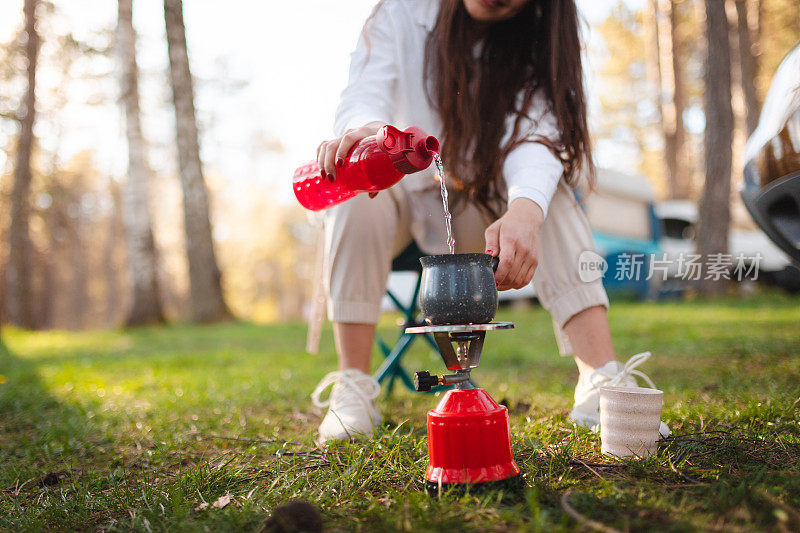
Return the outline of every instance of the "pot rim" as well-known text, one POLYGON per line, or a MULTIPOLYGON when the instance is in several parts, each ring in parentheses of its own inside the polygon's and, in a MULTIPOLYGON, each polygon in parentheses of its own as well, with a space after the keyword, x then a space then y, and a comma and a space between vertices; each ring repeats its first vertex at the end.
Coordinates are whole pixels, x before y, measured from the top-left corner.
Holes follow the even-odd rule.
POLYGON ((485 262, 487 266, 491 267, 492 256, 484 253, 470 253, 429 255, 419 258, 423 267, 435 266, 458 265, 463 265, 478 262, 485 262))

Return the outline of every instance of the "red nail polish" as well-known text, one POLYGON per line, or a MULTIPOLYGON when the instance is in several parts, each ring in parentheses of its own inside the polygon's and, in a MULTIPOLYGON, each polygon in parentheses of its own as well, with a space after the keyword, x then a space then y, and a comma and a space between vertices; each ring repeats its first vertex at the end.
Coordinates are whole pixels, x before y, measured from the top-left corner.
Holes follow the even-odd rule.
POLYGON ((489 255, 493 255, 493 251, 491 250, 486 250, 485 254, 489 255))
POLYGON ((344 162, 342 158, 338 158, 336 162, 336 166, 337 168, 341 168, 343 166, 344 162))

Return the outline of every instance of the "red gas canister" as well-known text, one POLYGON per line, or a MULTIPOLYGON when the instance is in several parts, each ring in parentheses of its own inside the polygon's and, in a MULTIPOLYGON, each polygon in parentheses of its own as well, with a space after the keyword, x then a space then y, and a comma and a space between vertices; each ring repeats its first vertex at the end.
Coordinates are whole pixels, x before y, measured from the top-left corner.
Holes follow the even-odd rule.
POLYGON ((345 159, 343 166, 337 170, 336 180, 332 182, 322 176, 318 163, 314 161, 301 166, 295 171, 293 179, 293 189, 298 200, 303 207, 312 210, 322 210, 345 201, 362 192, 376 192, 390 187, 399 181, 403 176, 423 170, 430 166, 434 156, 439 150, 439 141, 414 126, 402 131, 387 124, 379 130, 377 134, 363 139, 352 147, 345 159))
POLYGON ((470 484, 482 484, 507 481, 512 483, 519 480, 520 470, 514 461, 511 449, 508 412, 506 408, 496 403, 483 389, 475 388, 468 390, 451 390, 446 393, 435 409, 429 411, 427 421, 429 461, 425 476, 427 491, 435 493, 438 489, 470 484))

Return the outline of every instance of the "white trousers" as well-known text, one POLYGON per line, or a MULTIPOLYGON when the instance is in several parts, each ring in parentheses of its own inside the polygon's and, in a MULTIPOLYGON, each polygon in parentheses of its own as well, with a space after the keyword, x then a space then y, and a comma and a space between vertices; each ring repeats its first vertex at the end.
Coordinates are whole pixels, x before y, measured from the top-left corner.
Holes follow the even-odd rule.
MULTIPOLYGON (((385 292, 393 258, 415 239, 425 253, 442 253, 446 251, 443 210, 438 187, 422 191, 409 190, 400 183, 371 199, 365 193, 327 211, 324 221, 325 232, 323 264, 323 279, 329 320, 336 322, 376 324, 380 314, 380 303, 385 292)), ((538 253, 539 263, 533 281, 539 300, 552 316, 560 351, 565 356, 573 351, 561 328, 573 315, 593 306, 608 306, 608 298, 600 280, 586 283, 578 275, 578 258, 582 251, 595 249, 590 226, 570 187, 561 181, 553 198, 541 229, 538 253)), ((457 253, 485 252, 484 230, 492 222, 475 206, 461 201, 461 207, 453 211, 453 228, 457 253)))

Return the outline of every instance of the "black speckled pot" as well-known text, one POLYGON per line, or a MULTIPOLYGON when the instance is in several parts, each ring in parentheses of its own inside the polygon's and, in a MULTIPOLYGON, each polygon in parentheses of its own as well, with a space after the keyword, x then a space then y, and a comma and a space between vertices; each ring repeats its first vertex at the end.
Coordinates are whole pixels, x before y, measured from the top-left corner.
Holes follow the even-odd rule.
POLYGON ((431 325, 476 324, 491 322, 496 313, 498 305, 498 294, 493 272, 496 267, 491 256, 481 253, 453 254, 426 256, 420 259, 423 269, 419 302, 425 322, 431 325))

